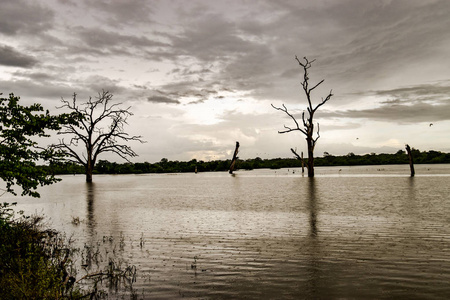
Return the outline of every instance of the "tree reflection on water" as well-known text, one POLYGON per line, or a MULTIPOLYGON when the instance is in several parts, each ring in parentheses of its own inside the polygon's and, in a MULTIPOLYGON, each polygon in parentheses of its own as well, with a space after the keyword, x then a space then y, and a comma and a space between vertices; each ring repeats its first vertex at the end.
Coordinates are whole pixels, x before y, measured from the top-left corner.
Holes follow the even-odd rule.
POLYGON ((95 213, 94 209, 95 189, 95 183, 91 182, 85 184, 86 190, 87 211, 87 226, 89 235, 91 238, 94 237, 95 233, 95 213))
POLYGON ((308 187, 309 203, 308 201, 309 216, 310 232, 309 236, 313 238, 317 237, 318 232, 317 229, 317 210, 316 189, 316 185, 315 178, 309 178, 308 187))
POLYGON ((306 252, 307 266, 306 273, 307 275, 305 295, 309 298, 315 298, 320 295, 321 262, 320 264, 321 256, 321 252, 318 234, 318 205, 316 179, 314 178, 307 178, 308 181, 307 186, 307 207, 309 214, 309 231, 306 242, 308 251, 306 252))

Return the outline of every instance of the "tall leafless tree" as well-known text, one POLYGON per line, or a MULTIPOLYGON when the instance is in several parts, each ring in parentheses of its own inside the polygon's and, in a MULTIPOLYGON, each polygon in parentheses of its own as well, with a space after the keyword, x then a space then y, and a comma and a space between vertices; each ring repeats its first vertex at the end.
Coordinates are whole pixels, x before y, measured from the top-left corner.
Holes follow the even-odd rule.
MULTIPOLYGON (((302 128, 294 115, 290 113, 283 103, 281 107, 277 107, 272 104, 272 107, 285 113, 292 119, 295 125, 294 127, 289 127, 284 125, 285 130, 281 131, 277 131, 281 134, 293 131, 299 131, 306 136, 308 155, 307 167, 308 169, 308 177, 314 177, 314 149, 317 141, 320 137, 319 123, 317 123, 317 134, 314 136, 314 115, 317 110, 320 107, 330 100, 333 95, 331 91, 321 102, 314 106, 311 97, 312 91, 325 81, 322 80, 310 88, 308 71, 315 60, 309 61, 305 56, 302 61, 296 56, 295 58, 298 63, 303 69, 304 74, 303 79, 302 86, 307 99, 307 111, 309 115, 305 116, 305 110, 302 114, 302 122, 303 128, 302 128)), ((298 159, 302 159, 292 147, 291 150, 298 159)))
POLYGON ((124 131, 124 127, 127 123, 127 118, 132 115, 129 107, 125 109, 119 108, 122 103, 110 103, 113 96, 109 91, 102 91, 94 101, 90 96, 88 101, 79 105, 76 98, 78 96, 74 93, 72 100, 61 99, 63 104, 60 108, 64 108, 76 113, 80 116, 78 126, 74 125, 65 125, 58 134, 71 136, 69 140, 60 139, 58 144, 54 145, 54 147, 65 151, 67 155, 67 160, 83 165, 86 173, 86 182, 92 182, 93 170, 98 157, 102 153, 110 152, 115 154, 128 161, 132 157, 138 156, 126 143, 133 141, 137 141, 144 143, 141 136, 131 136, 124 131), (77 147, 81 143, 82 151, 77 147))

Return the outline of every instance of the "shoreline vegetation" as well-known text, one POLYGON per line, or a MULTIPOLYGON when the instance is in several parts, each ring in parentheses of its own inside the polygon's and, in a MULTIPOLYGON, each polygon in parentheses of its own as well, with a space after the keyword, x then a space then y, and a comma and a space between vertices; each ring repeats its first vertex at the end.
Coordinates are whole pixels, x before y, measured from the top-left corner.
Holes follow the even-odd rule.
MULTIPOLYGON (((200 172, 223 171, 228 171, 231 163, 231 159, 223 160, 205 161, 193 159, 189 161, 171 161, 166 158, 162 158, 161 161, 154 163, 145 162, 141 163, 119 163, 102 160, 97 163, 94 170, 94 174, 134 174, 157 173, 170 173, 193 172, 197 171, 200 172)), ((408 156, 404 150, 400 150, 393 154, 373 154, 358 155, 351 153, 341 156, 335 156, 326 152, 320 157, 315 157, 315 166, 345 166, 368 165, 378 165, 409 164, 409 160, 408 156)), ((269 169, 292 168, 302 167, 301 160, 293 158, 282 158, 264 159, 257 157, 253 159, 238 159, 236 166, 237 170, 269 169)), ((437 164, 450 163, 450 154, 432 150, 428 151, 422 151, 415 149, 411 149, 415 164, 437 164)), ((54 175, 71 174, 85 174, 84 167, 70 162, 62 163, 52 163, 47 166, 41 166, 49 173, 54 175)))
POLYGON ((72 245, 72 240, 56 230, 48 228, 46 224, 42 222, 44 218, 36 215, 28 216, 23 215, 23 211, 15 212, 12 207, 17 203, 0 203, 0 235, 2 240, 0 244, 0 295, 6 299, 105 299, 111 296, 115 297, 119 291, 124 295, 128 294, 131 299, 137 299, 137 295, 133 287, 136 277, 136 266, 131 266, 112 255, 108 257, 102 257, 99 248, 102 242, 97 242, 97 248, 85 245, 84 249, 77 248, 72 245), (81 260, 81 265, 83 269, 78 268, 81 260))

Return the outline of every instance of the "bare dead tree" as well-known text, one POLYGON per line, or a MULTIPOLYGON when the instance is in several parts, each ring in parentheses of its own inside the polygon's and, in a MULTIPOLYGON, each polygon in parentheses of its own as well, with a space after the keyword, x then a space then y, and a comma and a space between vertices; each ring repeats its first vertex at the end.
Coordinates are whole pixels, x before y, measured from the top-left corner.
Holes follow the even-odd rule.
MULTIPOLYGON (((295 58, 298 63, 303 69, 304 74, 303 79, 302 86, 307 99, 307 111, 309 115, 305 116, 305 110, 302 114, 302 128, 294 115, 290 113, 283 103, 281 107, 277 107, 272 104, 272 107, 283 112, 291 118, 295 126, 291 127, 284 125, 285 130, 281 131, 277 131, 281 134, 295 131, 299 131, 306 136, 308 155, 307 167, 308 169, 308 177, 314 177, 314 149, 317 141, 320 137, 319 123, 317 123, 317 132, 314 136, 314 114, 320 107, 330 100, 333 95, 332 91, 319 103, 314 108, 311 96, 312 91, 325 81, 323 80, 311 87, 309 84, 309 75, 308 71, 315 60, 309 61, 305 56, 302 61, 296 56, 295 58)), ((291 150, 297 158, 301 157, 291 147, 291 150)))
POLYGON ((122 104, 120 103, 111 104, 111 100, 113 96, 109 91, 102 91, 94 101, 91 97, 86 103, 78 104, 75 92, 71 101, 61 98, 63 105, 57 108, 64 108, 76 113, 80 116, 78 125, 64 125, 58 134, 71 136, 69 140, 60 139, 58 144, 54 145, 55 148, 65 151, 67 156, 67 160, 83 165, 86 173, 86 182, 92 182, 92 176, 94 167, 98 157, 102 153, 110 152, 115 154, 128 161, 132 157, 138 156, 126 143, 133 141, 137 141, 144 143, 141 136, 131 136, 124 131, 124 126, 127 125, 127 118, 133 114, 129 111, 130 107, 123 109, 118 107, 122 104), (77 147, 81 143, 82 151, 77 147))

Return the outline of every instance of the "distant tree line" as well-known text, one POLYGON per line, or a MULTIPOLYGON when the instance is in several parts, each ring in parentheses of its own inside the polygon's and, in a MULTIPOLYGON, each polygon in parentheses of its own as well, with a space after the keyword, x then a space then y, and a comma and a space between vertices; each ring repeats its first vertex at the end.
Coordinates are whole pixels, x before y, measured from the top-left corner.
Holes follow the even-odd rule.
MULTIPOLYGON (((401 164, 409 164, 409 160, 408 156, 404 150, 400 150, 393 154, 376 154, 374 153, 362 155, 355 155, 353 152, 343 156, 334 156, 326 152, 322 158, 317 158, 316 165, 319 166, 340 166, 363 165, 378 165, 401 164)), ((422 151, 415 149, 411 149, 415 164, 427 164, 450 163, 450 153, 445 153, 433 150, 420 152, 422 151)))
MULTIPOLYGON (((133 174, 156 173, 169 173, 194 172, 197 168, 197 172, 227 171, 232 160, 223 160, 205 161, 193 159, 189 161, 170 161, 165 157, 158 162, 154 163, 145 162, 141 163, 119 163, 100 160, 94 169, 94 173, 99 174, 133 174)), ((371 165, 408 164, 408 157, 404 150, 400 150, 393 154, 372 154, 358 155, 351 153, 341 156, 335 156, 326 152, 324 153, 323 157, 315 157, 315 166, 338 166, 371 165)), ((301 167, 301 160, 293 158, 284 158, 264 159, 257 157, 253 159, 237 160, 236 168, 242 170, 249 170, 265 168, 269 169, 292 168, 296 168, 301 167)), ((450 153, 445 153, 431 150, 422 152, 416 149, 411 150, 416 164, 427 164, 450 163, 450 153)), ((42 166, 52 174, 85 174, 85 167, 69 162, 53 162, 48 166, 42 166)))

